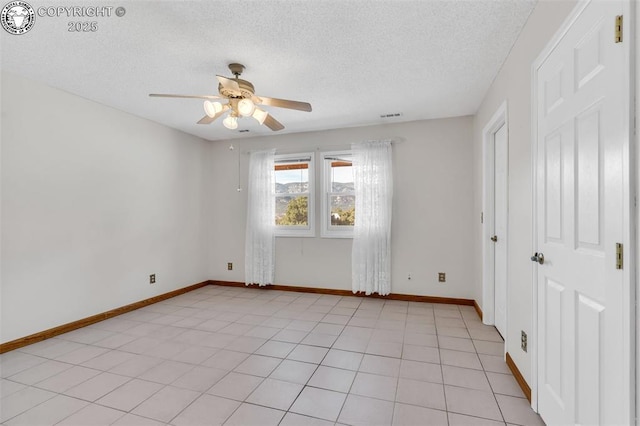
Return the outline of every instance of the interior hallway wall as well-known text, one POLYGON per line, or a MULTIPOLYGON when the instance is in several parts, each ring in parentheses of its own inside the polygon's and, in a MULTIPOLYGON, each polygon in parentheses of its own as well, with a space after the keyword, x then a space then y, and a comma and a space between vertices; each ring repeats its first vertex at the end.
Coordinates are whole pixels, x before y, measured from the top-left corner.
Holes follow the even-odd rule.
MULTIPOLYGON (((539 1, 483 101, 474 119, 474 211, 478 217, 482 209, 482 130, 500 105, 506 100, 508 104, 509 176, 508 204, 509 214, 508 227, 509 231, 508 242, 509 252, 507 286, 508 290, 507 315, 507 350, 527 382, 531 384, 531 354, 520 350, 520 331, 524 331, 530 335, 532 330, 532 263, 530 259, 532 252, 532 219, 531 142, 531 67, 533 62, 575 6, 576 1, 539 1)), ((479 220, 474 220, 474 253, 479 254, 474 257, 475 298, 482 307, 482 260, 481 254, 482 225, 479 220)))

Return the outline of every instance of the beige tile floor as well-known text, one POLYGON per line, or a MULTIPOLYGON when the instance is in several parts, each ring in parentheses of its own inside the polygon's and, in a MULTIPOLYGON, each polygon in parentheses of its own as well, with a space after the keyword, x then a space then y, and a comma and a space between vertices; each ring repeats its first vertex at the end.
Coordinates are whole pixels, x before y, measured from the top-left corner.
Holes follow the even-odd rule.
POLYGON ((531 409, 503 360, 503 341, 494 328, 483 325, 472 307, 225 287, 210 286, 0 356, 1 383, 0 421, 1 425, 141 425, 290 425, 533 425, 544 424, 531 409))

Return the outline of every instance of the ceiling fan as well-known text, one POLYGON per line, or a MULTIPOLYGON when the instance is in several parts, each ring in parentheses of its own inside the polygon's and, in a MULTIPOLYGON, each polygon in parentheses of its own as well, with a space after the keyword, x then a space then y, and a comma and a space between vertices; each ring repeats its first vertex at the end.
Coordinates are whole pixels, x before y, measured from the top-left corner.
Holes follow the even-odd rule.
POLYGON ((310 112, 312 108, 310 103, 259 96, 255 95, 254 85, 248 81, 239 78, 245 68, 243 64, 231 63, 229 68, 235 77, 233 79, 217 75, 219 83, 218 88, 219 95, 189 95, 167 94, 149 94, 150 97, 187 98, 205 99, 204 104, 205 115, 197 124, 209 124, 229 111, 227 116, 223 121, 223 125, 232 131, 238 127, 238 118, 243 117, 254 117, 261 125, 265 125, 275 132, 281 130, 285 127, 267 112, 256 105, 264 105, 310 112), (212 102, 212 100, 221 99, 229 101, 223 104, 217 101, 212 102))

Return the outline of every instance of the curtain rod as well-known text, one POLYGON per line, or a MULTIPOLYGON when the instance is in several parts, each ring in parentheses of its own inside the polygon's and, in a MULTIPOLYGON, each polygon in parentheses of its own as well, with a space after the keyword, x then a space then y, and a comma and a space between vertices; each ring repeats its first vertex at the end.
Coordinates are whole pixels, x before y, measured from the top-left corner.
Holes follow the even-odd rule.
MULTIPOLYGON (((346 144, 334 145, 330 145, 316 146, 314 151, 323 151, 342 150, 346 150, 351 148, 351 144, 346 144)), ((294 154, 303 153, 306 151, 314 150, 314 147, 307 148, 300 148, 276 149, 275 155, 286 154, 294 154)), ((400 144, 404 142, 404 138, 386 138, 384 139, 378 139, 381 140, 390 140, 392 145, 400 144)), ((250 150, 248 151, 242 151, 243 154, 249 154, 258 150, 250 150)), ((369 139, 365 141, 373 140, 374 139, 369 139)), ((264 149, 270 149, 269 147, 264 149)))

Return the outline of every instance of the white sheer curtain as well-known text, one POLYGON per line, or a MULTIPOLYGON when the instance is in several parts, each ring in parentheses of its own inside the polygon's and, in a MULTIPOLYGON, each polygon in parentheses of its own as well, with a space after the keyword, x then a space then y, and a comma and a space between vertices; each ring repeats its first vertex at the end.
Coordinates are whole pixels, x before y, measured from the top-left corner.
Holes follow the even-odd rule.
POLYGON ((391 289, 391 254, 390 250, 393 185, 392 168, 392 142, 388 141, 368 141, 352 145, 354 182, 356 202, 356 213, 352 253, 352 289, 354 293, 363 292, 368 295, 374 293, 385 295, 389 294, 391 289))
POLYGON ((273 284, 275 265, 274 251, 275 239, 274 235, 275 219, 275 206, 274 193, 275 189, 274 176, 274 159, 275 149, 259 151, 250 153, 249 169, 247 215, 245 251, 245 285, 256 284, 261 286, 273 284))

